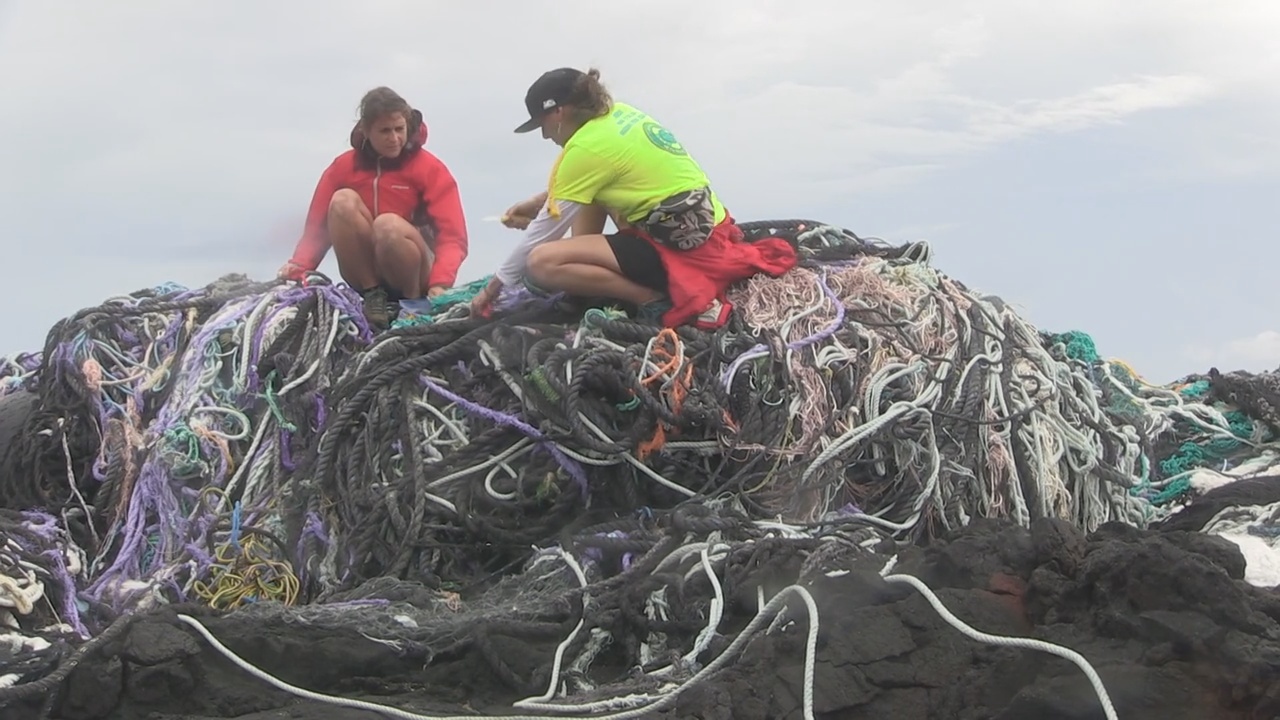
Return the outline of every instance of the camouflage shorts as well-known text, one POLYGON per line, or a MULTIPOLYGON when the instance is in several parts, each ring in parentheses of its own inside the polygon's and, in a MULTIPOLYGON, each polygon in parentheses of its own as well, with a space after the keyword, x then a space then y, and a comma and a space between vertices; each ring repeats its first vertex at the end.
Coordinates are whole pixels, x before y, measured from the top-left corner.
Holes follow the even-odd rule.
POLYGON ((706 242, 714 229, 715 215, 710 188, 701 188, 675 195, 661 202, 640 225, 641 229, 658 243, 674 249, 684 251, 696 249, 706 242))

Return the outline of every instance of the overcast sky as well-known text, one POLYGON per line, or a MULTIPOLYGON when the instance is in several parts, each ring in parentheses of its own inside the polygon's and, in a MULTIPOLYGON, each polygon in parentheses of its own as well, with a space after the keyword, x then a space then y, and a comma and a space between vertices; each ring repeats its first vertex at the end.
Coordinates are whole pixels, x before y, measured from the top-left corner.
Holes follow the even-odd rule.
POLYGON ((515 135, 525 89, 544 69, 596 65, 615 95, 658 116, 701 161, 732 211, 742 220, 808 216, 897 242, 928 239, 940 270, 979 290, 1004 296, 1042 330, 1086 330, 1106 355, 1123 358, 1156 382, 1209 368, 1263 370, 1280 365, 1280 285, 1276 281, 1280 168, 1280 4, 1272 0, 1081 0, 1074 2, 910 0, 899 3, 828 0, 523 0, 519 2, 402 0, 180 3, 145 0, 0 0, 0 248, 8 276, 0 289, 0 354, 37 348, 56 319, 110 296, 172 280, 195 287, 233 270, 267 278, 289 255, 319 173, 345 145, 360 95, 374 85, 389 84, 426 113, 432 149, 458 177, 473 241, 460 280, 491 273, 518 238, 489 219, 542 186, 557 149, 535 135, 515 135))

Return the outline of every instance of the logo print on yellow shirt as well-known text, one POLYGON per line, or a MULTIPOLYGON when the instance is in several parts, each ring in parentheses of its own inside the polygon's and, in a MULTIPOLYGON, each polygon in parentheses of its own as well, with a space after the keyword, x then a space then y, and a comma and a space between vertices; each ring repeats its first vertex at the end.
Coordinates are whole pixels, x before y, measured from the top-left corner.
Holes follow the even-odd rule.
POLYGON ((650 121, 643 124, 643 129, 648 139, 657 147, 672 154, 682 156, 687 155, 687 152, 670 131, 655 122, 650 121))

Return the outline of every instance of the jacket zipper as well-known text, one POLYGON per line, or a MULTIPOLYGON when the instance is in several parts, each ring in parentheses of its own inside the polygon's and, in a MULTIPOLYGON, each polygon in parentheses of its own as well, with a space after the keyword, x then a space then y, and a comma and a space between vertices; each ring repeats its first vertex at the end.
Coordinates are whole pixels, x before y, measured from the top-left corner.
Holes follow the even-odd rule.
POLYGON ((376 169, 375 178, 373 186, 373 204, 372 213, 374 218, 378 217, 379 212, 378 208, 379 204, 379 182, 381 174, 381 158, 378 158, 376 162, 376 169))

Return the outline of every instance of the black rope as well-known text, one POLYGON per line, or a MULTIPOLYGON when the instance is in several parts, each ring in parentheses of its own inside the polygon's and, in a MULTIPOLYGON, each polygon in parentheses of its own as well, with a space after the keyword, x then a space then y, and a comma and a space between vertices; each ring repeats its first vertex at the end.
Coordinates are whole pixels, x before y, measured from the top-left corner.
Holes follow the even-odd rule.
MULTIPOLYGON (((904 522, 914 514, 930 471, 911 450, 936 440, 944 457, 938 497, 927 494, 912 539, 923 542, 985 501, 989 490, 954 458, 986 458, 988 431, 1007 432, 1016 447, 1011 456, 1029 507, 1041 504, 1022 430, 1040 404, 1023 405, 999 417, 986 417, 988 388, 1030 383, 1016 374, 1020 353, 1014 320, 936 292, 931 301, 943 310, 930 330, 960 339, 950 360, 935 346, 918 348, 915 326, 927 308, 850 307, 834 338, 859 358, 821 369, 828 408, 817 437, 838 435, 865 415, 914 399, 922 382, 939 381, 942 400, 881 428, 800 482, 821 444, 796 448, 801 435, 791 403, 806 386, 778 329, 755 330, 737 313, 717 331, 676 329, 691 376, 681 390, 650 381, 642 360, 660 328, 606 312, 581 316, 537 299, 488 318, 461 318, 385 331, 368 351, 333 357, 305 390, 277 397, 322 354, 334 310, 312 294, 253 356, 258 395, 277 399, 286 445, 272 479, 286 531, 241 528, 293 562, 304 581, 302 601, 343 596, 381 576, 477 596, 527 561, 533 548, 558 544, 593 562, 588 604, 577 590, 530 621, 487 620, 432 652, 478 652, 508 685, 523 692, 545 681, 544 671, 527 672, 504 650, 507 639, 533 644, 564 635, 579 619, 613 634, 622 667, 641 665, 640 647, 656 632, 684 644, 705 625, 709 580, 692 569, 696 554, 657 570, 663 559, 691 539, 717 533, 732 545, 722 583, 727 597, 767 576, 772 566, 800 561, 818 541, 766 538, 748 521, 785 507, 871 505, 888 521, 904 522), (933 377, 905 377, 883 386, 876 408, 861 393, 882 343, 896 344, 934 364, 933 377), (721 373, 740 356, 759 345, 765 355, 744 365, 726 385, 721 373), (666 588, 667 619, 651 618, 644 604, 660 588, 666 588), (706 499, 733 497, 742 512, 711 511, 706 499), (680 481, 693 497, 656 483, 645 470, 680 481), (565 324, 586 324, 585 343, 577 347, 565 324), (498 460, 519 444, 530 448, 515 460, 498 460), (466 400, 460 413, 446 392, 466 400), (984 359, 989 344, 1001 352, 984 359)), ((234 281, 201 294, 145 292, 72 315, 51 329, 40 366, 24 390, 35 398, 28 429, 0 459, 6 503, 86 517, 74 540, 97 554, 90 537, 114 525, 132 494, 146 450, 131 444, 126 423, 97 416, 101 395, 121 404, 125 399, 58 354, 86 339, 124 347, 143 332, 139 318, 164 314, 177 355, 201 339, 200 324, 228 302, 276 286, 234 281)), ((798 248, 805 268, 866 258, 917 262, 927 250, 921 245, 893 246, 805 219, 741 223, 747 242, 780 236, 798 248)), ((1069 418, 1098 432, 1104 462, 1118 462, 1124 441, 1090 417, 1069 418)), ((136 412, 150 425, 175 389, 169 380, 148 390, 136 412)), ((209 526, 205 550, 232 528, 225 511, 209 526)), ((1214 374, 1215 392, 1239 399, 1237 379, 1214 374)), ((228 353, 247 340, 229 331, 216 342, 228 353)), ((179 479, 196 485, 204 478, 199 470, 179 479)), ((1078 392, 1092 392, 1082 374, 1078 392)))

